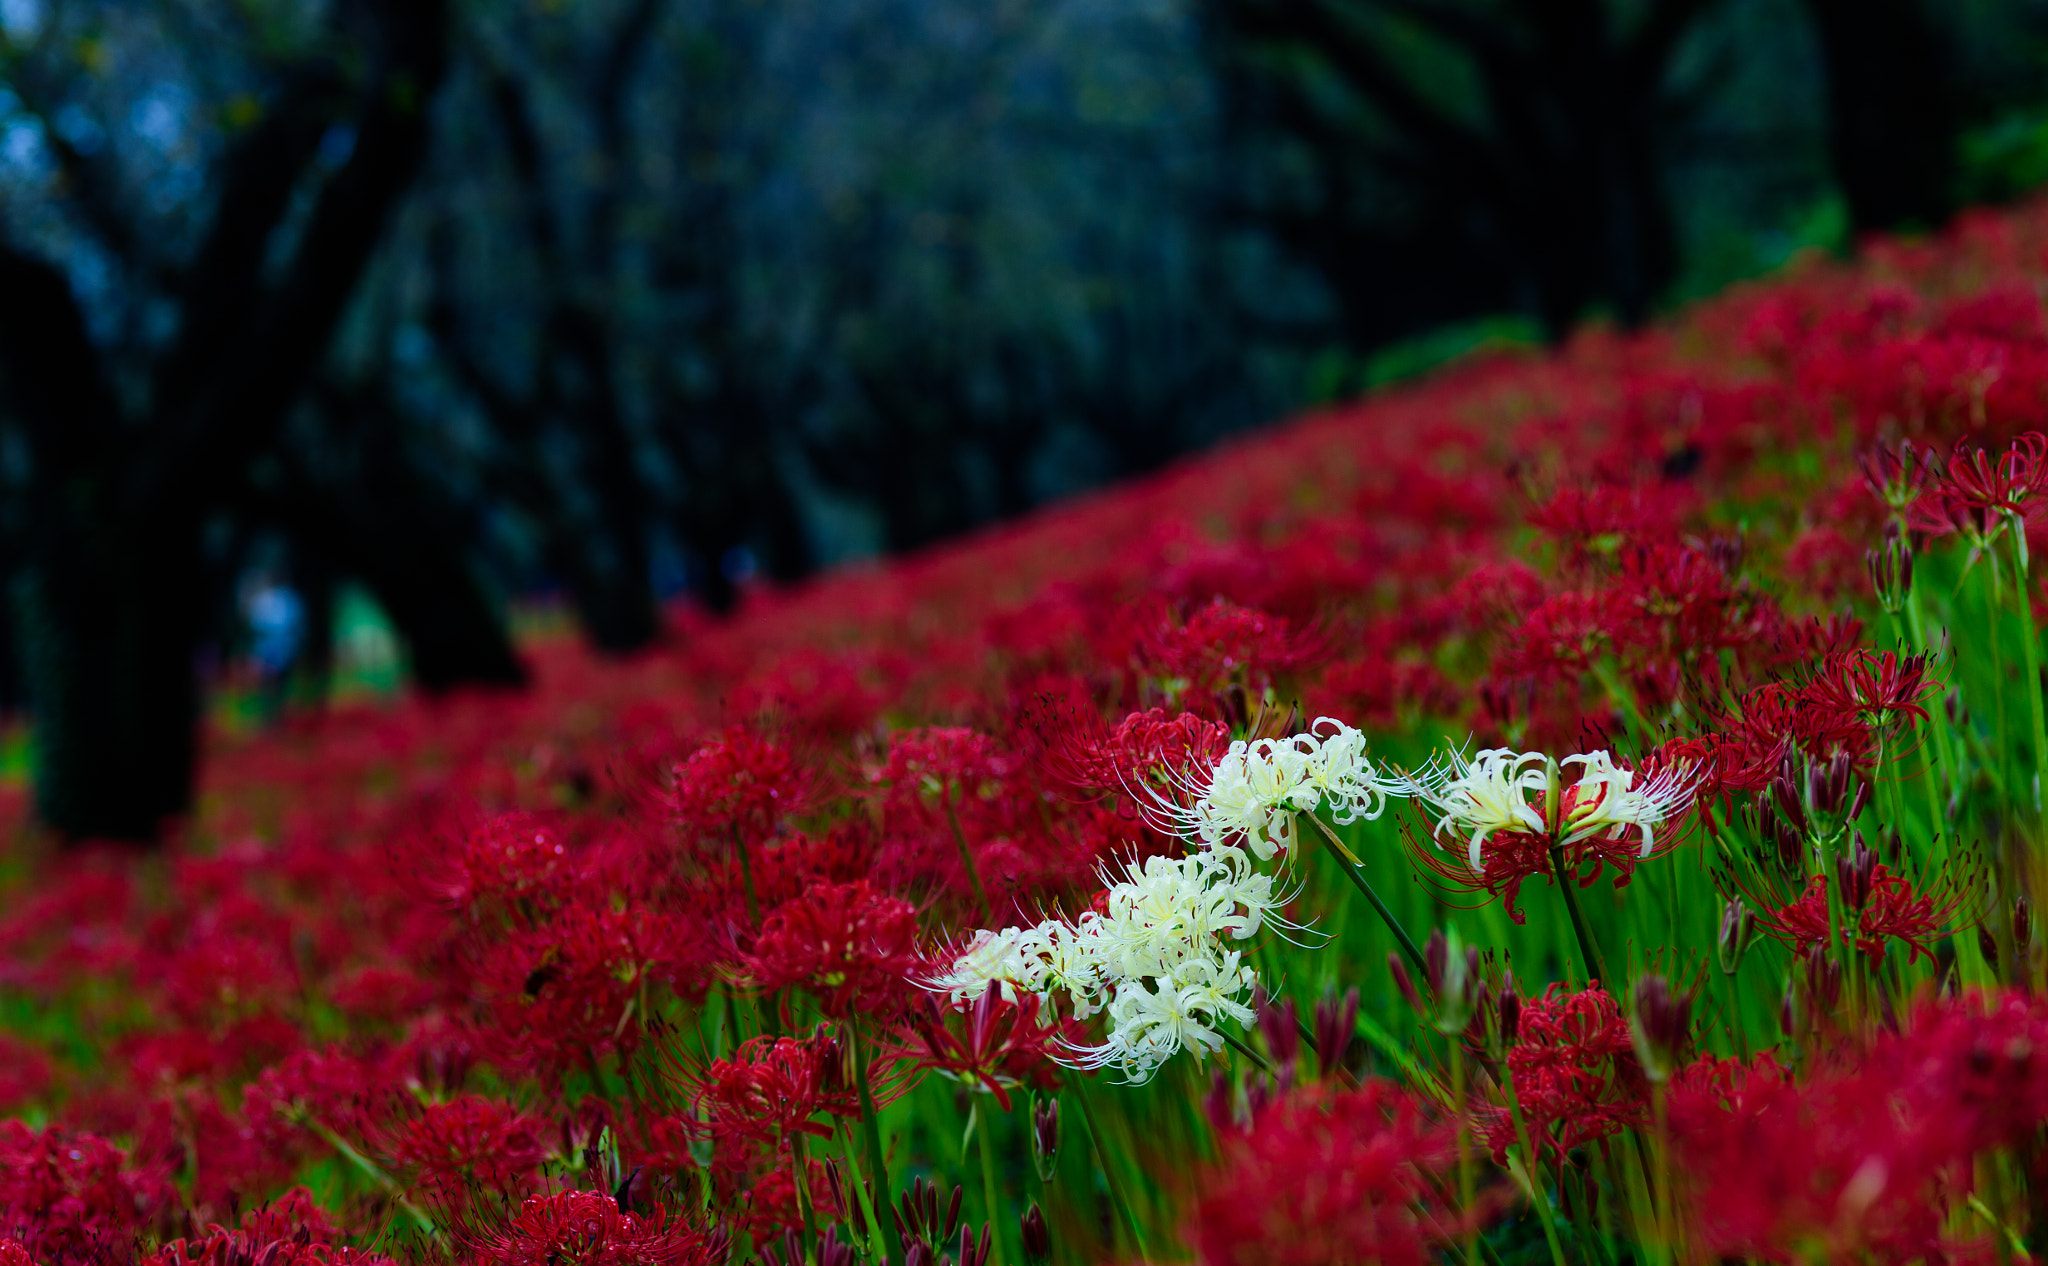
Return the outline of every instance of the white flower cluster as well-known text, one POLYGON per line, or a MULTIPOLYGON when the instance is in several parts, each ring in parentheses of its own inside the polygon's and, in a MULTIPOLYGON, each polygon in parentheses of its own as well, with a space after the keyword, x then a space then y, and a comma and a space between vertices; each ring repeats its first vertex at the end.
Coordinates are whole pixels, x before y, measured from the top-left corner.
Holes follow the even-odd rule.
POLYGON ((1312 812, 1327 802, 1337 824, 1376 819, 1384 810, 1391 783, 1383 779, 1366 754, 1367 738, 1358 730, 1326 716, 1302 733, 1286 738, 1234 741, 1212 771, 1178 780, 1187 802, 1179 804, 1153 792, 1153 809, 1163 829, 1207 847, 1242 844, 1263 861, 1292 846, 1296 813, 1312 812))
POLYGON ((1499 748, 1440 756, 1419 774, 1382 775, 1367 756, 1364 734, 1332 718, 1319 718, 1308 731, 1289 738, 1234 741, 1213 768, 1177 778, 1179 800, 1151 794, 1156 823, 1194 846, 1187 856, 1126 864, 1089 912, 1021 928, 977 932, 947 970, 924 983, 960 1005, 979 999, 990 987, 1040 994, 1055 1015, 1063 993, 1078 1020, 1104 1013, 1109 1029, 1103 1043, 1068 1050, 1076 1067, 1120 1069, 1132 1081, 1143 1081, 1177 1051, 1214 1052, 1226 1045, 1218 1024, 1253 1021, 1246 1001, 1256 977, 1231 944, 1247 941, 1267 925, 1299 931, 1279 913, 1288 896, 1254 865, 1292 847, 1297 816, 1328 806, 1336 824, 1378 818, 1392 796, 1419 799, 1435 819, 1435 835, 1465 838, 1474 872, 1482 869, 1481 845, 1495 832, 1549 833, 1541 801, 1562 766, 1584 766, 1575 786, 1561 789, 1560 843, 1641 834, 1644 857, 1653 849, 1658 827, 1688 806, 1696 778, 1686 769, 1661 771, 1639 786, 1637 772, 1618 767, 1606 750, 1574 755, 1554 764, 1546 754, 1499 748))
POLYGON ((1068 995, 1076 1019, 1104 1012, 1110 1023, 1105 1042, 1071 1050, 1076 1067, 1120 1069, 1130 1081, 1145 1081, 1161 1063, 1183 1048, 1200 1054, 1220 1050, 1225 1042, 1215 1026, 1224 1019, 1247 1025, 1254 1017, 1246 1001, 1256 976, 1228 944, 1251 939, 1267 921, 1287 927, 1277 912, 1286 899, 1240 848, 1222 846, 1177 858, 1156 857, 1123 867, 1124 878, 1109 884, 1098 906, 1072 920, 1054 918, 1031 927, 978 932, 949 970, 925 983, 957 1004, 976 1000, 989 987, 1040 993, 1056 1006, 1059 992, 1068 995))
MULTIPOLYGON (((1547 792, 1552 775, 1546 754, 1500 748, 1480 750, 1469 760, 1455 750, 1432 764, 1419 775, 1406 777, 1394 792, 1420 799, 1436 819, 1435 835, 1467 836, 1470 864, 1475 872, 1482 870, 1481 845, 1495 832, 1547 833, 1550 829, 1540 809, 1529 801, 1530 792, 1547 792)), ((1636 771, 1616 766, 1608 750, 1566 756, 1557 766, 1584 766, 1575 786, 1563 789, 1564 819, 1560 824, 1560 844, 1568 845, 1589 839, 1640 833, 1644 858, 1654 849, 1656 829, 1689 806, 1696 781, 1693 771, 1682 769, 1663 770, 1638 787, 1636 771)))

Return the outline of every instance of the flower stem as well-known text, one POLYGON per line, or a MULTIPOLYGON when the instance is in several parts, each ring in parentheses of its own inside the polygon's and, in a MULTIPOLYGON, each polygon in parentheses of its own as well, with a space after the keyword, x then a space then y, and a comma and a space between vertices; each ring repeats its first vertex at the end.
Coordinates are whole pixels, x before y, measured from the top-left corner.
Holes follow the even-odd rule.
POLYGON ((1404 955, 1418 971, 1426 971, 1422 954, 1395 916, 1366 879, 1359 861, 1337 836, 1333 829, 1315 814, 1306 815, 1339 853, 1339 868, 1366 898, 1393 934, 1404 955))
POLYGON ((1538 1181, 1537 1159, 1514 1085, 1513 1072, 1504 1058, 1502 1064, 1502 1082, 1517 1137, 1525 1162, 1529 1195, 1544 1232, 1553 1266, 1566 1266, 1548 1195, 1538 1181))
MULTIPOLYGON (((868 1187, 863 1178, 851 1127, 846 1126, 844 1136, 840 1134, 841 1124, 835 1116, 833 1122, 834 1136, 841 1148, 848 1166, 849 1184, 852 1188, 861 1214, 867 1227, 872 1252, 878 1255, 882 1252, 883 1231, 874 1210, 868 1187)), ((709 1195, 707 1187, 705 1208, 709 1209, 709 1195)))
POLYGON ((374 1162, 317 1117, 308 1116, 304 1122, 307 1127, 393 1198, 394 1202, 412 1216, 418 1226, 433 1238, 437 1245, 447 1248, 444 1238, 429 1216, 403 1194, 397 1183, 374 1162))
POLYGON ((2014 543, 2015 589, 2021 620, 2024 672, 2023 688, 2029 702, 2035 765, 2034 795, 2036 813, 2040 812, 2044 786, 2048 786, 2048 715, 2044 715, 2044 706, 2036 626, 2032 614, 2028 583, 2028 565, 2022 525, 2015 521, 2010 530, 2014 543))
POLYGON ((1103 1172, 1112 1200, 1131 1235, 1142 1261, 1149 1262, 1149 1254, 1143 1233, 1120 1180, 1109 1160, 1102 1130, 1086 1092, 1083 1077, 1069 1069, 1068 1082, 1081 1109, 1099 1165, 1103 1172))
POLYGON ((1584 917, 1578 900, 1576 883, 1565 867, 1562 845, 1554 841, 1549 849, 1552 870, 1567 908, 1589 981, 1597 980, 1609 985, 1596 944, 1584 917))
POLYGON ((1241 1054, 1258 1066, 1263 1071, 1270 1074, 1274 1071, 1268 1061, 1253 1048, 1219 1026, 1215 1031, 1229 1047, 1241 1054))
MULTIPOLYGON (((857 1025, 850 1025, 847 1030, 854 1045, 856 1080, 868 1158, 868 1168, 874 1182, 874 1197, 885 1210, 893 1203, 893 1191, 889 1184, 887 1166, 870 1084, 868 1050, 857 1025)), ((903 1266, 903 1248, 896 1237, 886 1234, 877 1223, 875 1230, 882 1242, 881 1247, 889 1266, 903 1266)), ((874 1222, 875 1216, 871 1209, 869 1216, 874 1222)))
POLYGON ((977 1113, 975 1125, 983 1183, 983 1195, 992 1239, 990 1260, 997 1266, 1002 1266, 1006 1256, 1004 1226, 999 1204, 994 1150, 991 1135, 992 1113, 977 1113))
POLYGON ((979 878, 972 854, 952 803, 950 794, 942 793, 940 798, 952 834, 972 890, 978 903, 982 908, 989 927, 993 929, 996 924, 996 915, 979 878))

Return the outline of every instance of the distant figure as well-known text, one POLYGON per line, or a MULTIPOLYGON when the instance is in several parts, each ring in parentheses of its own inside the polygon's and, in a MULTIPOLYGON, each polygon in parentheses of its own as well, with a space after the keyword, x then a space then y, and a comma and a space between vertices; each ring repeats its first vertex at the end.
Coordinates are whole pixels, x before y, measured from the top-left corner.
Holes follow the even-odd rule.
POLYGON ((244 600, 244 613, 252 636, 251 656, 257 666, 260 712, 266 721, 274 717, 283 704, 291 672, 303 643, 305 630, 305 604, 297 592, 268 575, 260 578, 244 600))

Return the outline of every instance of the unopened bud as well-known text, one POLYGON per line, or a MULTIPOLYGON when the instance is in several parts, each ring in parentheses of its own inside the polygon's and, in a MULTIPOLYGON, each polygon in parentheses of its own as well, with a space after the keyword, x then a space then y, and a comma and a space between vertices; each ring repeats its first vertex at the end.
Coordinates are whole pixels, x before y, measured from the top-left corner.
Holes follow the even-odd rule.
POLYGON ((1390 951, 1388 957, 1389 969, 1398 990, 1414 1011, 1421 1013, 1423 1009, 1414 981, 1400 955, 1390 951))
POLYGON ((1738 969, 1742 958, 1753 936, 1755 923, 1753 914, 1740 897, 1733 897, 1724 908, 1717 940, 1717 955, 1720 968, 1724 974, 1733 975, 1738 969))
POLYGON ((1913 577, 1913 549, 1910 541, 1894 530, 1888 532, 1883 545, 1866 553, 1866 563, 1873 590, 1880 604, 1887 613, 1896 615, 1903 609, 1911 589, 1913 577))
POLYGON ((1852 909, 1861 910, 1870 898, 1877 863, 1875 854, 1869 849, 1860 831, 1853 835, 1851 844, 1836 860, 1837 876, 1844 902, 1852 909))
POLYGON ((1872 793, 1872 783, 1867 779, 1857 779, 1844 820, 1851 824, 1859 817, 1867 806, 1872 793))
POLYGON ((1032 1133, 1032 1150, 1034 1163, 1042 1181, 1051 1181, 1056 1166, 1060 1137, 1060 1107, 1057 1098, 1034 1100, 1031 1111, 1032 1133))
POLYGON ((1996 941, 1989 928, 1980 926, 1978 930, 1979 947, 1982 955, 1987 964, 1993 968, 1997 968, 1999 961, 1998 951, 1996 941))
POLYGON ((1359 989, 1354 985, 1339 999, 1328 993, 1316 1004, 1314 1018, 1319 1066, 1324 1076, 1343 1067, 1346 1052, 1356 1031, 1359 1002, 1359 989))
POLYGON ((1299 1050, 1299 1020, 1296 1005, 1291 998, 1276 1006, 1269 999, 1257 1011, 1257 1021, 1275 1068, 1281 1070, 1291 1070, 1298 1060, 1299 1050))
POLYGON ((1655 1083, 1665 1081, 1682 1061, 1690 1038, 1690 1013, 1693 999, 1690 993, 1674 994, 1663 976, 1651 975, 1639 979, 1634 990, 1631 1024, 1631 1033, 1638 1058, 1646 1076, 1655 1083))
POLYGON ((1049 1259, 1051 1250, 1050 1236, 1045 1219, 1038 1204, 1034 1201, 1021 1218, 1021 1234, 1023 1249, 1028 1266, 1040 1266, 1049 1259))
POLYGON ((2013 937, 2015 946, 2023 950, 2030 946, 2031 932, 2030 907, 2026 898, 2022 896, 2015 900, 2013 919, 2013 937))
POLYGON ((1433 994, 1433 1027, 1447 1036, 1456 1036, 1463 1032, 1473 1016, 1478 982, 1479 955, 1475 946, 1468 952, 1453 932, 1447 937, 1441 928, 1433 933, 1423 952, 1433 994))
POLYGON ((1520 1005, 1519 998, 1511 982, 1504 983, 1497 1005, 1499 1031, 1503 1044, 1512 1044, 1518 1037, 1520 1005))

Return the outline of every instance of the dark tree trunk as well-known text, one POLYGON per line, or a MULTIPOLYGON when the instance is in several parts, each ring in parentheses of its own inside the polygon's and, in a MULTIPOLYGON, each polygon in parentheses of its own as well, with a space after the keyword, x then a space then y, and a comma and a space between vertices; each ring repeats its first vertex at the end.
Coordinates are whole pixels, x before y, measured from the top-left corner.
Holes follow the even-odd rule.
POLYGON ((1958 109, 1945 42, 1920 0, 1805 0, 1825 57, 1828 80, 1831 161, 1854 227, 1860 231, 1939 227, 1955 209, 1958 109))
POLYGON ((151 417, 124 422, 111 385, 111 372, 89 340, 66 278, 48 263, 0 245, 0 390, 28 439, 36 478, 15 607, 38 732, 38 807, 43 819, 67 838, 152 839, 190 804, 199 693, 195 664, 205 583, 198 550, 199 522, 274 436, 320 359, 392 204, 410 181, 425 145, 425 107, 445 63, 446 0, 361 0, 375 43, 361 90, 344 98, 331 68, 304 68, 226 165, 219 212, 182 295, 183 332, 157 369, 151 417), (294 253, 271 285, 262 282, 270 233, 287 213, 326 128, 354 101, 356 146, 320 189, 294 253))

